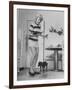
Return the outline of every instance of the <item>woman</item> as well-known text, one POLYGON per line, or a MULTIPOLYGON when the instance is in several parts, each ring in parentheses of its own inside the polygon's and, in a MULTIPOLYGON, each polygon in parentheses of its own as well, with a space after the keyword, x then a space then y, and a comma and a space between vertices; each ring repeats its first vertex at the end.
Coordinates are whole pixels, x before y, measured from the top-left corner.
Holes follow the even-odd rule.
POLYGON ((28 38, 28 50, 30 62, 30 67, 29 74, 33 76, 36 74, 38 74, 40 73, 36 71, 35 68, 38 58, 39 51, 38 38, 39 36, 46 37, 47 37, 47 35, 43 35, 42 31, 41 30, 41 23, 43 20, 43 16, 42 15, 38 15, 35 19, 35 20, 30 26, 29 31, 28 35, 29 33, 28 38))

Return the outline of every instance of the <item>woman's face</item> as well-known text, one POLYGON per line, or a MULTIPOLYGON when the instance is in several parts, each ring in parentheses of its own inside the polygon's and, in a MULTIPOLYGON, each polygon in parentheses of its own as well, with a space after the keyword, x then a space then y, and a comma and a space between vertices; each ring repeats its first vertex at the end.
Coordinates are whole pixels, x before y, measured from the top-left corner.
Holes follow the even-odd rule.
POLYGON ((38 26, 41 22, 40 18, 38 17, 36 20, 36 24, 38 24, 38 26))

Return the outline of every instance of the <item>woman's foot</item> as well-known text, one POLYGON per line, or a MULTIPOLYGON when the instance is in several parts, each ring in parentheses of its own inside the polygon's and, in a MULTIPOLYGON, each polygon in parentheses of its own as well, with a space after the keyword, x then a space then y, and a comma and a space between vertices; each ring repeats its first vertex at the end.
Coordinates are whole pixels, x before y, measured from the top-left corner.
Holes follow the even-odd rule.
POLYGON ((29 75, 34 76, 35 74, 34 70, 32 69, 34 68, 30 68, 29 73, 29 75))
POLYGON ((40 74, 40 70, 39 70, 35 68, 34 70, 35 74, 40 74))
POLYGON ((33 68, 30 68, 29 73, 29 75, 34 76, 36 75, 34 74, 39 74, 41 73, 33 68))
POLYGON ((35 74, 40 74, 40 72, 35 71, 35 74))
POLYGON ((34 73, 30 72, 29 71, 29 75, 34 76, 35 76, 35 71, 34 73))

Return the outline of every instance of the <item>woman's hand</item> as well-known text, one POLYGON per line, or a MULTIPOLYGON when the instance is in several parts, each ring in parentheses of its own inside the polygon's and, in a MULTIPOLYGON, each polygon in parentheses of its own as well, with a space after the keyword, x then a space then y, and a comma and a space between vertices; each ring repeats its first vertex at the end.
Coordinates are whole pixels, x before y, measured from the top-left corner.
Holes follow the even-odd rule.
POLYGON ((48 34, 44 35, 42 34, 40 35, 44 38, 48 38, 48 34))

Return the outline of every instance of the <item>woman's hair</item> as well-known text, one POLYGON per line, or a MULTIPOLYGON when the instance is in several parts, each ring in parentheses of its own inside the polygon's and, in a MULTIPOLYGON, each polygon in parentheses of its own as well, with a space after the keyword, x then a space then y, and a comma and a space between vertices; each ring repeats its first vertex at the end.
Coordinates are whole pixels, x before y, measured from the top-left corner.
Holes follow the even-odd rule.
POLYGON ((36 14, 35 21, 36 21, 39 17, 41 22, 43 20, 43 16, 40 14, 38 14, 37 16, 36 14))

